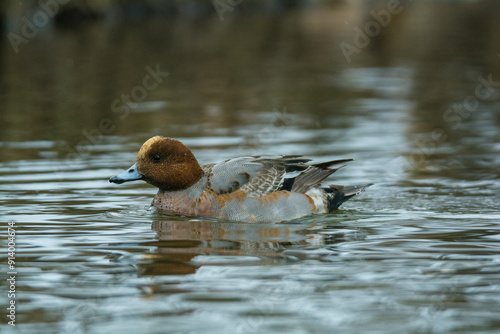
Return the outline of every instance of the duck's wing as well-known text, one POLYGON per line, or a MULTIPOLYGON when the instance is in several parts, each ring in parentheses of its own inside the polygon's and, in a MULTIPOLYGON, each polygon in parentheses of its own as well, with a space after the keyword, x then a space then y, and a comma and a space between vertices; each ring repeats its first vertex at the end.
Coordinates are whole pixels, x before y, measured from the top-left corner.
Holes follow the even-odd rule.
POLYGON ((286 174, 305 170, 310 167, 305 163, 311 160, 295 155, 286 155, 282 156, 271 156, 267 157, 259 156, 242 157, 228 160, 219 163, 201 166, 208 178, 208 187, 215 192, 220 194, 232 192, 239 189, 244 190, 255 195, 266 194, 280 189, 283 183, 286 174))
POLYGON ((208 186, 215 192, 219 194, 232 192, 239 189, 244 190, 251 196, 262 196, 280 190, 304 193, 311 188, 317 185, 324 179, 340 168, 339 164, 353 159, 331 161, 312 165, 306 164, 311 160, 301 156, 295 155, 278 156, 266 157, 260 156, 244 157, 228 160, 215 164, 206 165, 202 167, 208 177, 208 186))
POLYGON ((309 168, 299 175, 293 178, 287 179, 285 185, 285 190, 289 190, 293 192, 304 193, 310 189, 318 185, 325 179, 339 169, 345 166, 343 163, 353 161, 353 159, 343 159, 341 160, 334 160, 317 164, 311 165, 309 168))

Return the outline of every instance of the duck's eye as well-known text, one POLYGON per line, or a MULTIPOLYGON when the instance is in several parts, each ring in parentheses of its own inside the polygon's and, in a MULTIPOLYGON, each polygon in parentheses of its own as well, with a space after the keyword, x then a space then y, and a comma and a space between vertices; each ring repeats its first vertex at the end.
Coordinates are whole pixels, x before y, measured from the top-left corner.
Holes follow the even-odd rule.
POLYGON ((159 162, 161 159, 160 155, 154 155, 152 159, 154 163, 155 162, 159 162))

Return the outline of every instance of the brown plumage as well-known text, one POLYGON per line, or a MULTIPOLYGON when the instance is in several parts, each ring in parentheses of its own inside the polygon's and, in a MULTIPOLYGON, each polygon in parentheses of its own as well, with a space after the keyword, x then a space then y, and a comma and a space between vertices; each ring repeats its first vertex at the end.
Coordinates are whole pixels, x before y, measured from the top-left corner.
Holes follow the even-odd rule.
POLYGON ((137 155, 138 172, 143 175, 145 181, 165 191, 173 191, 185 189, 195 184, 201 178, 204 173, 191 151, 179 141, 174 139, 155 136, 144 143, 137 155))

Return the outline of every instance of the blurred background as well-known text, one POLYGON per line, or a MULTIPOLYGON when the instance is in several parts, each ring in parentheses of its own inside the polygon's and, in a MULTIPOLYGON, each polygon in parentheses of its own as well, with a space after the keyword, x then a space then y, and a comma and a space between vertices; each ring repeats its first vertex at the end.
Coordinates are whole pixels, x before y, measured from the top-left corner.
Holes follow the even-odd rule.
MULTIPOLYGON (((493 0, 462 1, 400 0, 215 0, 211 1, 57 0, 25 1, 7 0, 0 2, 0 216, 18 225, 19 306, 18 320, 24 333, 85 333, 170 332, 261 333, 403 332, 421 333, 498 332, 500 209, 500 2, 493 0), (109 185, 107 179, 132 164, 142 143, 154 134, 178 138, 191 148, 201 164, 249 154, 303 154, 318 160, 356 158, 354 162, 334 175, 334 184, 375 183, 366 192, 344 204, 338 212, 271 227, 158 215, 146 210, 157 189, 144 184, 109 185)), ((11 329, 2 315, 3 331, 11 329)))
MULTIPOLYGON (((149 1, 54 1, 38 2, 32 1, 4 1, 1 5, 3 29, 0 55, 1 141, 47 140, 56 142, 55 150, 61 159, 86 138, 81 132, 98 128, 102 117, 113 121, 113 130, 106 135, 117 136, 161 134, 174 137, 204 134, 250 136, 255 135, 254 130, 241 132, 245 125, 254 124, 263 112, 286 108, 288 114, 302 116, 295 124, 315 128, 331 123, 348 125, 354 120, 353 115, 362 113, 363 119, 377 118, 376 113, 363 107, 363 103, 384 113, 398 108, 397 117, 405 117, 403 136, 410 141, 437 128, 443 129, 447 135, 444 145, 462 140, 464 131, 486 133, 477 127, 482 120, 490 126, 499 125, 498 113, 492 112, 498 104, 498 89, 479 104, 474 112, 444 114, 453 104, 463 104, 465 97, 474 94, 480 76, 500 82, 500 23, 496 19, 500 5, 495 1, 395 1, 397 14, 391 13, 386 1, 149 1), (151 91, 137 90, 128 115, 116 110, 123 106, 122 94, 129 95, 134 87, 141 86, 148 66, 170 74, 151 91), (383 13, 390 13, 386 24, 377 23, 376 16, 384 18, 383 13), (397 100, 398 106, 386 97, 397 100)), ((26 157, 27 151, 7 153, 15 158, 26 157)))

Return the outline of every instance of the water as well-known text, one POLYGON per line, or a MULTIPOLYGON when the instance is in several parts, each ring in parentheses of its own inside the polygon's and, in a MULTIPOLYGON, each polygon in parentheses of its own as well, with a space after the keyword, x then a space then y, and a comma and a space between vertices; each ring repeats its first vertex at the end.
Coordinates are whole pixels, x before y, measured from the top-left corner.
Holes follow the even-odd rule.
MULTIPOLYGON (((16 222, 16 328, 7 325, 6 316, 1 316, 1 333, 365 333, 492 333, 500 331, 500 214, 499 210, 500 88, 492 85, 491 94, 480 100, 476 90, 482 79, 500 81, 497 39, 489 38, 500 32, 498 21, 490 13, 498 9, 496 3, 482 2, 455 4, 424 2, 407 8, 348 64, 338 46, 343 41, 352 42, 357 7, 342 5, 319 11, 314 8, 280 14, 244 15, 221 21, 217 17, 188 21, 99 22, 76 31, 47 30, 14 54, 7 40, 1 47, 0 214, 2 218, 2 273, 7 272, 7 222, 16 222), (249 224, 159 215, 147 210, 156 190, 144 183, 110 184, 106 179, 132 164, 142 142, 157 133, 178 138, 191 148, 202 164, 246 154, 305 154, 319 161, 337 158, 357 159, 332 177, 332 183, 351 184, 370 182, 376 184, 332 213, 278 224, 249 224), (154 89, 146 90, 142 80, 157 66, 167 73, 154 89), (121 101, 122 94, 131 95, 130 104, 121 101), (445 20, 437 13, 451 13, 445 20)), ((2 278, 2 305, 7 305, 7 286, 2 278)))

